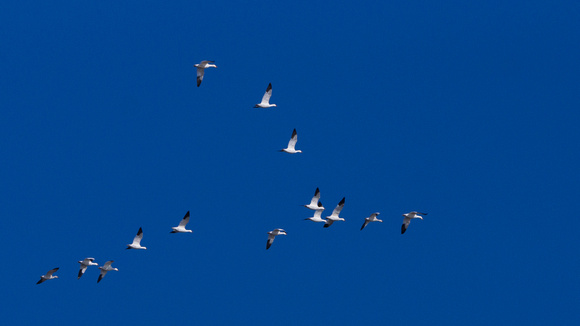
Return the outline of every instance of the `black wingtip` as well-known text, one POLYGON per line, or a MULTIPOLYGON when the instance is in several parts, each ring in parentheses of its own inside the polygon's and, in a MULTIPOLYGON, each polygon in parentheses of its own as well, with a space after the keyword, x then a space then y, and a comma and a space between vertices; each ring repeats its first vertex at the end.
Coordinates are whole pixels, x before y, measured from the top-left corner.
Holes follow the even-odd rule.
POLYGON ((97 282, 98 284, 102 279, 103 278, 102 275, 99 275, 97 282))
POLYGON ((403 224, 401 228, 401 234, 404 234, 406 232, 406 228, 404 224, 403 224))
POLYGON ((190 211, 187 211, 187 212, 184 217, 185 218, 190 216, 190 211))
POLYGON ((329 224, 323 224, 325 225, 322 227, 327 228, 331 225, 329 224))
POLYGON ((81 269, 80 271, 79 269, 78 278, 79 280, 83 274, 81 269))
POLYGON ((318 203, 318 207, 322 207, 322 204, 320 200, 318 203))
POLYGON ((41 284, 43 281, 43 279, 41 279, 35 284, 41 284))
POLYGON ((339 203, 338 205, 343 205, 345 202, 345 197, 343 197, 343 198, 339 203))
POLYGON ((268 240, 267 243, 266 250, 268 250, 271 246, 271 244, 268 240))

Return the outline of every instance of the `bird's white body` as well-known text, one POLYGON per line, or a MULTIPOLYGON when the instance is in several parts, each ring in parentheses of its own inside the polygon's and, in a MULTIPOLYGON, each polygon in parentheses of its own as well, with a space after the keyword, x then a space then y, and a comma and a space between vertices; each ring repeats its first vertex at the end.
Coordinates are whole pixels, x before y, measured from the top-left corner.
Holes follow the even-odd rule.
POLYGON ((287 235, 286 231, 282 229, 275 229, 273 230, 266 233, 268 233, 268 237, 266 249, 269 249, 272 244, 274 240, 277 235, 287 235))
POLYGON ((327 222, 326 220, 321 218, 321 215, 323 211, 322 209, 320 210, 316 210, 313 217, 311 217, 304 220, 309 220, 315 222, 322 222, 326 223, 327 222))
POLYGON ((405 218, 404 219, 401 229, 401 234, 404 234, 409 225, 411 220, 414 219, 422 219, 424 218, 418 214, 425 215, 427 215, 427 213, 422 213, 414 211, 412 212, 401 215, 405 218))
POLYGON ((344 218, 340 218, 339 215, 344 206, 345 202, 345 197, 343 197, 343 198, 335 208, 330 216, 327 216, 325 225, 323 226, 326 228, 330 227, 335 221, 345 221, 345 219, 344 218))
POLYGON ((59 277, 55 275, 52 274, 59 270, 59 267, 58 267, 49 271, 44 275, 42 275, 40 279, 36 284, 40 284, 46 281, 47 280, 55 279, 59 277))
POLYGON ((212 68, 217 68, 213 61, 206 60, 194 65, 197 69, 197 87, 199 87, 203 79, 204 75, 204 70, 207 68, 214 67, 212 68))
POLYGON ((142 228, 140 228, 137 234, 134 238, 132 243, 127 245, 127 248, 125 249, 143 249, 143 250, 147 249, 147 248, 140 245, 140 243, 143 237, 143 233, 142 228))
POLYGON ((376 217, 381 213, 377 212, 372 214, 369 217, 365 218, 365 221, 360 230, 362 230, 369 224, 367 223, 374 222, 384 222, 376 217))
POLYGON ((89 265, 90 266, 98 266, 98 264, 94 262, 94 258, 86 258, 83 260, 78 262, 80 265, 80 269, 78 275, 78 279, 82 278, 81 277, 85 272, 89 265))
POLYGON ((101 272, 98 278, 97 283, 99 283, 109 271, 118 271, 118 268, 114 268, 110 265, 115 261, 110 260, 112 261, 108 261, 101 267, 98 268, 102 271, 101 272))
POLYGON ((295 148, 297 141, 297 134, 296 129, 294 129, 290 140, 288 144, 287 148, 280 150, 280 151, 292 154, 298 153, 302 153, 302 151, 300 150, 296 150, 295 148))
POLYGON ((269 101, 272 94, 272 87, 271 83, 270 83, 267 88, 265 94, 264 94, 262 99, 261 102, 255 105, 254 108, 266 108, 275 107, 278 105, 274 104, 270 104, 269 101))
POLYGON ((194 231, 190 230, 189 230, 184 227, 188 224, 190 217, 190 212, 188 211, 185 215, 183 219, 182 219, 177 227, 172 227, 172 229, 171 233, 190 233, 194 231))
POLYGON ((315 194, 314 195, 311 200, 311 202, 307 205, 303 205, 303 206, 312 210, 324 210, 324 208, 319 202, 320 197, 320 193, 319 188, 316 188, 315 194))

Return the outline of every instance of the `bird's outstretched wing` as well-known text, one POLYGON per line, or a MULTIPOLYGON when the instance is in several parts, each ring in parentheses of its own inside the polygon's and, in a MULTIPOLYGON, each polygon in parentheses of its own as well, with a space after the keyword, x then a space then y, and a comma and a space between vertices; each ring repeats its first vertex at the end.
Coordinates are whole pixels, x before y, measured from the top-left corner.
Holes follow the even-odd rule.
POLYGON ((369 222, 369 220, 365 219, 365 221, 362 226, 360 230, 362 230, 366 227, 369 222))
POLYGON ((272 86, 270 82, 266 90, 265 94, 264 94, 260 104, 265 105, 269 105, 269 101, 271 97, 272 93, 272 86))
POLYGON ((179 227, 184 227, 188 224, 190 217, 190 213, 188 210, 187 212, 181 221, 180 220, 179 227))
POLYGON ((288 149, 290 150, 294 150, 297 142, 297 133, 295 128, 292 133, 292 135, 290 140, 288 144, 288 149))
POLYGON ((332 215, 334 216, 338 216, 343 208, 345 203, 345 197, 343 197, 343 198, 335 208, 333 211, 332 215))

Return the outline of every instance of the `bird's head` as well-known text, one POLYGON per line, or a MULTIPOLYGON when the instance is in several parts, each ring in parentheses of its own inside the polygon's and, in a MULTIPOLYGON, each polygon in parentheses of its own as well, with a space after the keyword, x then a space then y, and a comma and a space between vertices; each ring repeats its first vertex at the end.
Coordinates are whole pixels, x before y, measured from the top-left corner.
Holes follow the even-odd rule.
POLYGON ((338 220, 342 221, 346 221, 345 220, 344 218, 338 218, 338 220))
POLYGON ((302 151, 300 150, 296 150, 297 153, 302 153, 302 151))
POLYGON ((54 277, 53 275, 53 278, 57 278, 59 277, 55 275, 54 277))
POLYGON ((277 107, 277 105, 276 104, 272 104, 273 107, 277 107))

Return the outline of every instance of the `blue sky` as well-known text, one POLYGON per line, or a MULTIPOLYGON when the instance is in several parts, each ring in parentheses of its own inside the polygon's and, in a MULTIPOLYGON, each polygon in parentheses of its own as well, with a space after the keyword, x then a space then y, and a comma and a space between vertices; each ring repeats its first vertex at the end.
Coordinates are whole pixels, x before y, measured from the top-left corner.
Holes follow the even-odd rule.
POLYGON ((407 1, 395 3, 300 1, 282 4, 261 1, 197 3, 186 1, 85 1, 46 3, 21 1, 0 3, 1 42, 0 117, 0 229, 2 269, 0 317, 11 324, 125 324, 212 325, 319 324, 348 325, 368 323, 417 325, 578 324, 577 305, 580 295, 578 243, 579 145, 579 6, 577 2, 506 1, 462 2, 407 1), (317 186, 328 215, 342 197, 347 197, 341 216, 347 219, 328 228, 305 220, 313 212, 299 206, 308 202, 317 186), (92 267, 77 281, 78 260, 93 256, 100 265, 111 259, 118 268, 97 285, 98 270, 92 267), (413 221, 405 235, 400 235, 401 214, 414 210, 429 212, 423 221, 413 221), (195 87, 195 62, 214 59, 219 68, 208 70, 200 88, 195 87), (279 153, 296 127, 302 154, 279 153), (253 109, 270 81, 273 86, 272 109, 253 109), (168 233, 190 209, 192 234, 168 233), (123 250, 142 226, 146 251, 123 250), (39 276, 58 265, 60 278, 35 286, 39 276), (266 252, 266 232, 275 228, 287 229, 266 252), (377 210, 384 221, 359 230, 364 218, 377 210))

